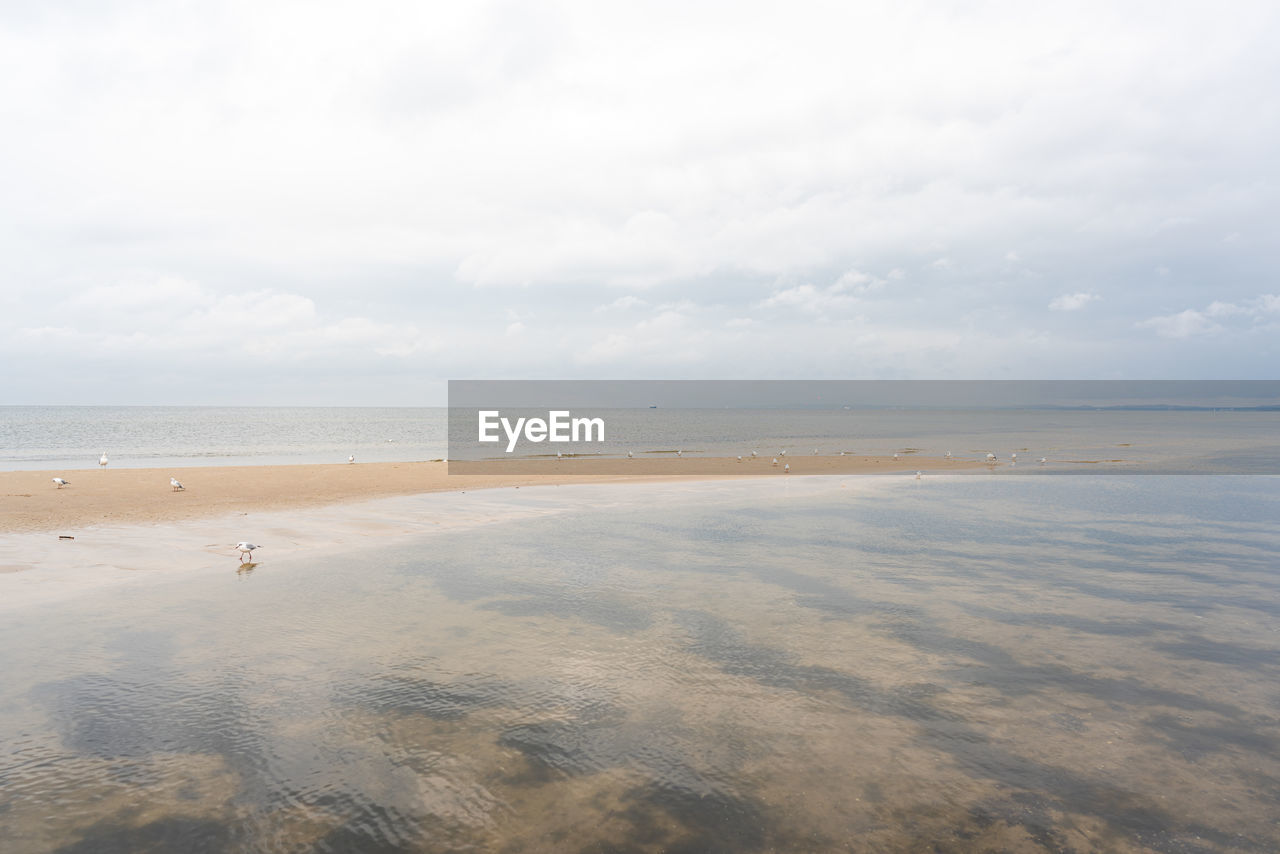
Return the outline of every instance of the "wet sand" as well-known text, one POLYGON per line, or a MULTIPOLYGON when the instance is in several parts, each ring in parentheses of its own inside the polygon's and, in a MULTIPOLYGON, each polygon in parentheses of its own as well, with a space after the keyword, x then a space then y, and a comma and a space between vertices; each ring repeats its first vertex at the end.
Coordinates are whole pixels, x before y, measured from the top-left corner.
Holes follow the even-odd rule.
MULTIPOLYGON (((444 461, 323 465, 196 467, 180 469, 140 469, 108 468, 104 470, 0 472, 0 533, 55 530, 70 534, 85 526, 131 523, 153 524, 248 512, 322 506, 386 497, 488 488, 581 483, 634 482, 696 478, 784 476, 763 457, 743 464, 731 458, 655 459, 624 461, 631 474, 618 475, 619 461, 577 459, 520 464, 518 473, 497 463, 484 474, 452 474, 444 461), (172 492, 168 478, 175 477, 187 488, 172 492), (63 476, 71 485, 58 489, 51 480, 63 476)), ((856 456, 789 457, 792 474, 885 474, 918 470, 957 471, 983 467, 976 461, 856 456)))

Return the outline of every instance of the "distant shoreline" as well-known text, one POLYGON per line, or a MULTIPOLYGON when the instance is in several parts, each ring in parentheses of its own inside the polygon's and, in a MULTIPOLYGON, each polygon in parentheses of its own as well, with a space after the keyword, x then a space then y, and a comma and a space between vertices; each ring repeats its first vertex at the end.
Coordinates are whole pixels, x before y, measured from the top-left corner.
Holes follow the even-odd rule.
MULTIPOLYGON (((593 460, 548 461, 546 473, 449 474, 445 461, 326 464, 206 466, 179 468, 110 468, 99 470, 0 471, 0 534, 52 530, 67 533, 84 526, 127 523, 155 524, 242 512, 325 506, 383 497, 488 488, 618 482, 784 476, 782 466, 774 467, 766 457, 743 463, 727 458, 628 460, 635 474, 616 474, 617 461, 611 461, 612 472, 592 474, 593 460), (187 488, 174 493, 168 478, 175 477, 187 488), (71 484, 59 490, 51 478, 64 476, 71 484)), ((933 471, 974 469, 982 465, 976 461, 912 457, 897 459, 846 455, 788 458, 793 474, 883 474, 928 469, 933 471)))

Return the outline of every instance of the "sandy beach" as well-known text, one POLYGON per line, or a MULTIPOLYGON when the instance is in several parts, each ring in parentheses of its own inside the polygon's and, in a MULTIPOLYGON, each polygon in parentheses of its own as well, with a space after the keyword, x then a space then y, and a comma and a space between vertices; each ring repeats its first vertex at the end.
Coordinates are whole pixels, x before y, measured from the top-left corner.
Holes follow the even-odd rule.
MULTIPOLYGON (((784 476, 781 467, 775 468, 765 459, 741 463, 731 458, 636 460, 627 464, 636 474, 617 475, 618 461, 579 459, 544 463, 545 473, 531 473, 451 474, 443 461, 321 465, 197 467, 178 469, 109 468, 104 470, 0 472, 0 532, 55 530, 71 534, 78 527, 107 524, 171 522, 233 513, 321 506, 393 496, 487 488, 691 478, 784 476), (168 481, 172 475, 185 485, 184 491, 173 492, 168 481), (57 489, 51 478, 64 477, 71 485, 57 489)), ((788 460, 795 475, 833 474, 886 474, 918 470, 951 471, 980 468, 982 464, 967 460, 849 456, 796 457, 788 460)))

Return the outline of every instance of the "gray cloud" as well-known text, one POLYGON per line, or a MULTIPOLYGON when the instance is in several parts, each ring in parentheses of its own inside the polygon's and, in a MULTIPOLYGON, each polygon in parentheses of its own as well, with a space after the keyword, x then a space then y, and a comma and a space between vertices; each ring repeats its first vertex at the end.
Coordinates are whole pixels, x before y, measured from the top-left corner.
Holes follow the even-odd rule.
POLYGON ((649 4, 637 10, 575 2, 434 7, 394 2, 376 14, 350 3, 169 6, 129 2, 81 8, 0 5, 0 104, 10 131, 0 137, 0 355, 14 368, 0 384, 1 402, 219 402, 227 392, 283 402, 423 402, 402 395, 449 376, 1146 377, 1275 376, 1274 316, 1262 304, 1276 289, 1276 115, 1269 109, 1280 70, 1272 46, 1280 32, 1273 3, 1164 5, 1157 27, 1143 9, 1098 3, 1052 9, 988 3, 945 11, 931 3, 876 10, 815 4, 649 4))

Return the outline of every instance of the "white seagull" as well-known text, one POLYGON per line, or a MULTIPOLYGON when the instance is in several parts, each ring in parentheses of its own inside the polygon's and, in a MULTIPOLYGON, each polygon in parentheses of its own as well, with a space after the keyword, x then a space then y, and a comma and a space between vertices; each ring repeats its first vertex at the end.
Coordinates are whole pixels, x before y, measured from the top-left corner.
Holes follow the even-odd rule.
POLYGON ((900 459, 899 458, 899 454, 898 453, 894 453, 893 455, 893 459, 896 460, 900 459))
POLYGON ((758 455, 758 451, 754 450, 750 453, 752 458, 756 458, 758 455))
POLYGON ((922 472, 920 471, 916 471, 915 475, 915 479, 920 480, 922 477, 922 472))
POLYGON ((355 459, 354 455, 349 455, 348 460, 348 464, 353 464, 355 460, 355 459))
POLYGON ((682 450, 677 450, 677 457, 682 457, 682 450))
POLYGON ((780 456, 786 457, 786 452, 787 451, 784 450, 780 451, 780 456))
POLYGON ((952 455, 950 451, 945 452, 945 458, 947 459, 951 459, 952 455))
POLYGON ((813 455, 818 455, 818 451, 819 452, 817 448, 816 447, 813 451, 813 455))
POLYGON ((632 460, 633 456, 633 452, 629 451, 627 453, 627 458, 632 460))
POLYGON ((64 478, 55 477, 51 480, 58 486, 56 487, 60 489, 70 483, 69 481, 62 479, 64 478))
POLYGON ((776 457, 772 459, 772 464, 774 467, 778 466, 779 462, 777 458, 776 457))
POLYGON ((246 542, 240 542, 236 544, 236 548, 241 554, 241 560, 243 561, 246 555, 252 560, 252 551, 261 547, 258 545, 246 542))
POLYGON ((182 483, 177 480, 176 478, 171 476, 170 481, 172 491, 184 490, 185 488, 182 483))
POLYGON ((99 463, 100 467, 105 468, 108 464, 108 459, 107 455, 104 451, 100 458, 99 463))
POLYGON ((1043 465, 1047 462, 1046 458, 1042 457, 1039 460, 1039 464, 1043 465))
POLYGON ((996 462, 996 456, 992 453, 988 452, 986 456, 987 463, 992 463, 996 462))
POLYGON ((789 473, 790 471, 790 465, 788 464, 784 466, 784 473, 789 473))
POLYGON ((737 462, 741 463, 743 459, 741 455, 738 455, 737 458, 737 462))
POLYGON ((1011 454, 1011 461, 1016 463, 1017 459, 1017 455, 1016 452, 1011 454))

